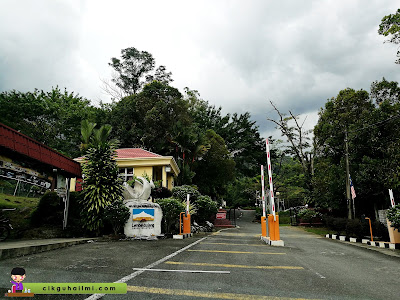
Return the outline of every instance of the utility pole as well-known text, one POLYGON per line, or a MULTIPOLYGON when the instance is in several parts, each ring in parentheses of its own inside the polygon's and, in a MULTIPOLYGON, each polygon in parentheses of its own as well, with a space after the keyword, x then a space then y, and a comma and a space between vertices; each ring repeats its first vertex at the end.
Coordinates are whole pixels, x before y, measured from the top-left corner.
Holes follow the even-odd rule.
POLYGON ((352 219, 352 206, 350 193, 349 170, 349 162, 348 143, 348 139, 347 128, 345 131, 345 146, 346 164, 346 196, 348 208, 348 219, 352 219))

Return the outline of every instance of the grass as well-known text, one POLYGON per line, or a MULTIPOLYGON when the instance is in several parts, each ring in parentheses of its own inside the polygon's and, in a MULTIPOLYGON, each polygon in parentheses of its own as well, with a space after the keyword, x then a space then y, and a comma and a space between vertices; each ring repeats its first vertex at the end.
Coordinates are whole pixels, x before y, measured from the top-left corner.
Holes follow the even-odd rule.
POLYGON ((332 230, 328 228, 324 227, 311 227, 299 226, 299 227, 308 232, 309 232, 323 236, 325 236, 327 234, 332 233, 332 230))
POLYGON ((37 206, 39 202, 39 198, 37 198, 19 197, 5 194, 0 194, 0 209, 3 208, 25 208, 23 207, 30 208, 34 208, 37 206))
POLYGON ((35 198, 21 197, 4 194, 0 194, 0 209, 9 208, 17 208, 13 211, 8 211, 0 212, 9 219, 14 229, 11 232, 10 238, 20 238, 21 234, 30 228, 30 217, 32 212, 37 206, 39 202, 39 198, 35 198))

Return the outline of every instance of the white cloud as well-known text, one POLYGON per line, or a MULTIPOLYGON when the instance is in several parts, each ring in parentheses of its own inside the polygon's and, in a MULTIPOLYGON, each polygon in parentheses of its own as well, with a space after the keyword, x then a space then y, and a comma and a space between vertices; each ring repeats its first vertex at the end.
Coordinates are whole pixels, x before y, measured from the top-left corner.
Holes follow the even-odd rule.
POLYGON ((348 87, 368 90, 372 81, 381 79, 384 75, 388 80, 400 81, 399 66, 394 64, 396 47, 389 44, 383 44, 383 38, 376 33, 382 17, 397 10, 398 2, 392 0, 356 1, 263 1, 259 0, 243 1, 185 1, 181 0, 161 1, 65 1, 57 0, 22 1, 2 0, 0 4, 0 90, 18 90, 49 89, 57 84, 94 101, 107 100, 101 89, 101 78, 110 78, 111 68, 107 65, 111 57, 119 56, 121 49, 132 47, 152 53, 157 63, 164 65, 173 73, 174 85, 182 91, 185 86, 199 91, 202 98, 230 113, 249 111, 257 122, 262 132, 269 132, 273 127, 266 119, 271 110, 269 100, 274 101, 282 112, 290 110, 297 114, 315 114, 328 98, 336 96, 339 91, 348 87))

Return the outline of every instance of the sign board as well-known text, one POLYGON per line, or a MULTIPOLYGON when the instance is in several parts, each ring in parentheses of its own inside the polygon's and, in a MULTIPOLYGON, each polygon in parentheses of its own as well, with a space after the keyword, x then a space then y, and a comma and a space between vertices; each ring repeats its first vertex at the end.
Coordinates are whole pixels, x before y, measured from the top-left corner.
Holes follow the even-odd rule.
POLYGON ((218 212, 216 215, 216 219, 226 219, 226 212, 218 212))
POLYGON ((126 200, 124 203, 131 213, 131 215, 124 227, 124 232, 127 237, 144 237, 157 236, 161 235, 161 228, 162 212, 161 208, 159 204, 145 201, 130 200, 126 200))

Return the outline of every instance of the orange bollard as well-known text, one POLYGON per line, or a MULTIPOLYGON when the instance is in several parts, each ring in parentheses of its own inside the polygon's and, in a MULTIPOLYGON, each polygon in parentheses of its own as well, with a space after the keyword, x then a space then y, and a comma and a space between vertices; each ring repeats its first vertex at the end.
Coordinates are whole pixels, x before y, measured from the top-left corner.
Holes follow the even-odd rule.
POLYGON ((191 217, 189 213, 188 214, 184 214, 183 217, 183 234, 190 234, 191 232, 191 217))
POLYGON ((266 237, 267 235, 267 226, 266 217, 262 216, 261 219, 261 224, 262 236, 266 237))
POLYGON ((279 217, 280 216, 276 215, 276 220, 274 220, 274 216, 271 214, 269 214, 268 217, 268 222, 269 236, 272 241, 276 241, 280 240, 279 225, 279 217))

